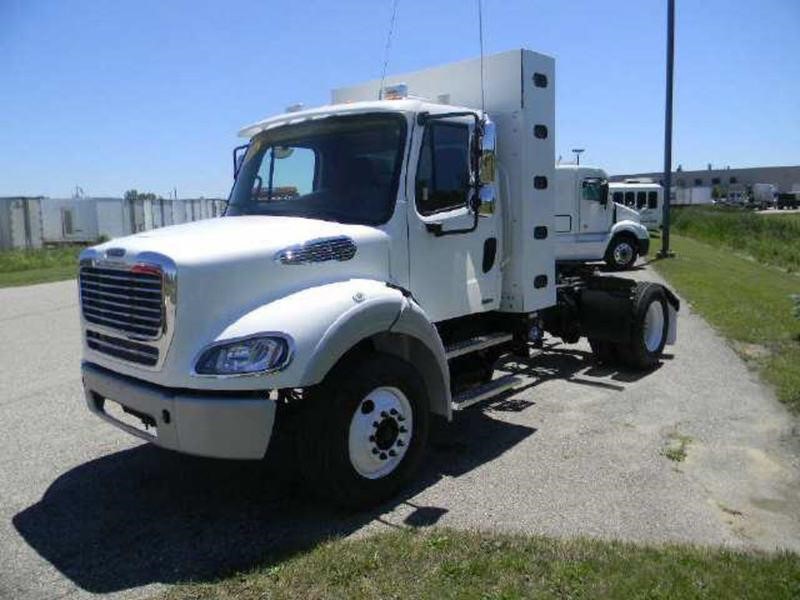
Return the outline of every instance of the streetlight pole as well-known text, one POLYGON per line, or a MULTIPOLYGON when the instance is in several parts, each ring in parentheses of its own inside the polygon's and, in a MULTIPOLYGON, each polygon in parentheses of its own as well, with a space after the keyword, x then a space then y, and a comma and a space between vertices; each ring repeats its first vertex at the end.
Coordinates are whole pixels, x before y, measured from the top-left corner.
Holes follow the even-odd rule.
POLYGON ((674 0, 668 0, 667 33, 666 90, 665 117, 664 158, 664 171, 663 175, 664 189, 662 247, 659 256, 663 258, 671 256, 670 247, 670 215, 671 193, 672 126, 673 116, 673 79, 674 57, 674 0))
POLYGON ((586 150, 582 148, 575 148, 571 150, 576 156, 576 164, 580 166, 580 154, 584 152, 586 150))

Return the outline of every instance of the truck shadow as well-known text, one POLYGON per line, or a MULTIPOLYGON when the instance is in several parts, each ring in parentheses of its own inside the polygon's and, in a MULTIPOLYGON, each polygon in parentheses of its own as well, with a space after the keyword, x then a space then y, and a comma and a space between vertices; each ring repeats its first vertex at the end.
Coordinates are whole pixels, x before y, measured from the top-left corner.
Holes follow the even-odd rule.
POLYGON ((416 483, 400 497, 374 511, 361 514, 343 512, 313 498, 286 473, 292 469, 289 456, 272 456, 264 463, 225 461, 187 457, 145 444, 93 460, 64 473, 49 486, 40 501, 15 515, 12 524, 31 547, 80 588, 95 593, 111 593, 156 583, 213 580, 233 572, 279 561, 329 538, 347 535, 373 522, 389 524, 381 515, 405 503, 412 509, 403 526, 416 527, 434 524, 448 509, 442 506, 418 506, 408 500, 444 477, 458 477, 498 457, 535 432, 533 428, 506 423, 477 410, 461 413, 452 425, 434 427, 430 452, 416 483), (283 468, 268 467, 283 462, 283 468))

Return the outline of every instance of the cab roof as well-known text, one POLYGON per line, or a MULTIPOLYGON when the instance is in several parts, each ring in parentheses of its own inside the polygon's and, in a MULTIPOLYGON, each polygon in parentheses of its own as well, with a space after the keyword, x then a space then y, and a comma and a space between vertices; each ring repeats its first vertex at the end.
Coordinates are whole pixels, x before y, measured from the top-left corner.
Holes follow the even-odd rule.
POLYGON ((336 104, 330 104, 299 111, 282 113, 262 120, 242 128, 238 133, 239 137, 250 138, 261 132, 275 127, 328 117, 334 115, 366 114, 379 112, 413 114, 424 112, 437 113, 459 111, 470 111, 480 115, 482 111, 470 108, 436 103, 416 98, 406 98, 408 99, 364 101, 336 104))

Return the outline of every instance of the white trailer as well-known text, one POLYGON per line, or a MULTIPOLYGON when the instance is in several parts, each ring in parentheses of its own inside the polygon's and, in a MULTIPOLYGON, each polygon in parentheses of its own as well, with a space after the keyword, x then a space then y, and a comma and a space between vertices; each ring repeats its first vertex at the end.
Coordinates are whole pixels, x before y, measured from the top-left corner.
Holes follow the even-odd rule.
POLYGON ((609 201, 610 191, 606 173, 601 169, 587 166, 567 165, 557 165, 555 173, 556 199, 555 230, 557 237, 557 262, 562 263, 605 261, 612 269, 623 270, 633 267, 638 257, 648 254, 650 241, 648 229, 641 224, 638 212, 619 203, 609 201))
POLYGON ((0 250, 25 249, 41 248, 43 242, 42 213, 42 197, 6 197, 0 199, 0 250))
POLYGON ((676 334, 677 298, 664 286, 581 271, 557 275, 554 188, 555 64, 552 58, 523 49, 485 57, 485 111, 480 83, 482 61, 474 60, 389 78, 389 90, 378 100, 378 81, 334 91, 334 104, 280 115, 252 124, 239 133, 250 141, 237 165, 227 216, 134 235, 88 249, 81 256, 80 279, 83 344, 82 371, 88 409, 118 427, 155 444, 181 452, 222 458, 261 459, 274 440, 285 440, 311 490, 334 502, 362 508, 386 500, 411 478, 424 456, 432 415, 451 420, 454 413, 523 384, 518 376, 493 377, 496 358, 507 353, 529 360, 531 347, 541 346, 544 330, 570 344, 587 337, 599 361, 653 369, 676 334))

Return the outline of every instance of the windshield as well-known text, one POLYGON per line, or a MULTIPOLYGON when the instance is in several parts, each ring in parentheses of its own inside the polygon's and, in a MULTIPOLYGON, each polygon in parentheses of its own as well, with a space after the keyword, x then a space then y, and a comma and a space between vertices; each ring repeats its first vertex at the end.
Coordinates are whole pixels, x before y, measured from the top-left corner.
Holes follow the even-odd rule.
POLYGON ((386 222, 393 212, 404 146, 405 118, 397 114, 376 115, 335 116, 277 128, 260 134, 253 139, 244 158, 231 194, 227 215, 269 215, 314 218, 345 223, 380 224, 386 222))

